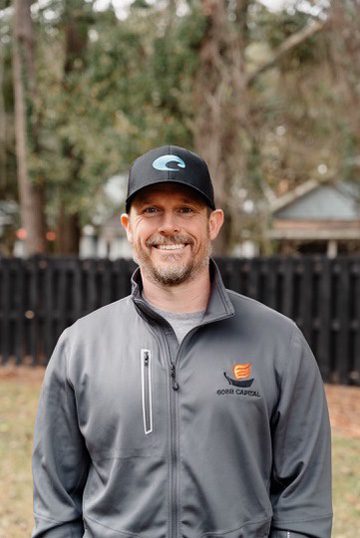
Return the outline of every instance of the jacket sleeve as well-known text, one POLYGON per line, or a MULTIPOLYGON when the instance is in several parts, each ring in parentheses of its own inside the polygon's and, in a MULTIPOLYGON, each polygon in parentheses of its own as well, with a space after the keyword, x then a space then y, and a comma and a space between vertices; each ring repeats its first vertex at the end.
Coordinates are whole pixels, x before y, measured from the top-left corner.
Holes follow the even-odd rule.
POLYGON ((34 499, 34 509, 35 527, 32 534, 32 538, 81 538, 84 533, 82 514, 82 495, 89 467, 89 457, 78 425, 75 395, 72 387, 67 378, 66 335, 66 330, 60 338, 53 353, 46 371, 40 398, 38 412, 35 425, 33 461, 34 499))
POLYGON ((273 511, 273 517, 270 538, 330 538, 332 518, 331 491, 331 441, 329 419, 322 379, 313 355, 301 331, 294 325, 284 373, 280 382, 280 397, 272 419, 273 451, 273 468, 270 489, 273 511))

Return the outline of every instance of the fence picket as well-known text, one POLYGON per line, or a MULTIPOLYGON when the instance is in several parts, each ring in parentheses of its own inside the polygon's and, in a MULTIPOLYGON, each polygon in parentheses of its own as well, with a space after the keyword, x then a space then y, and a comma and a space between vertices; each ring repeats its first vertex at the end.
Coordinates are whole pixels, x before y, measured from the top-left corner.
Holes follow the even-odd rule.
POLYGON ((360 384, 360 259, 353 260, 353 265, 354 285, 352 290, 354 303, 352 315, 352 319, 353 353, 353 359, 354 357, 352 368, 350 375, 351 380, 355 383, 360 384))
POLYGON ((4 364, 8 361, 10 353, 10 306, 9 302, 10 292, 10 260, 1 260, 1 267, 0 275, 1 281, 0 292, 1 310, 1 322, 0 341, 2 360, 4 364))
POLYGON ((325 379, 329 378, 331 369, 330 360, 331 330, 331 261, 327 258, 322 258, 320 263, 319 272, 319 277, 320 281, 319 285, 318 306, 318 349, 317 358, 321 374, 325 379))
POLYGON ((349 322, 349 261, 345 258, 338 261, 339 266, 338 281, 338 287, 337 291, 338 295, 338 311, 337 315, 338 323, 338 333, 336 354, 337 373, 340 383, 346 383, 348 373, 350 369, 349 340, 350 331, 349 322))

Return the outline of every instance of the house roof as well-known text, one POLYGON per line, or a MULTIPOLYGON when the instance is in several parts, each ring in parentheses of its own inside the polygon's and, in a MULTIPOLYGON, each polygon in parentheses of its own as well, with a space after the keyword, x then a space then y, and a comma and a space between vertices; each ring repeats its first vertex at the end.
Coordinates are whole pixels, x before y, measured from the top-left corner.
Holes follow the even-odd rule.
POLYGON ((12 201, 0 201, 0 226, 9 225, 13 223, 15 218, 15 216, 18 211, 18 205, 16 202, 12 201))
POLYGON ((276 199, 272 204, 272 211, 274 219, 295 220, 305 220, 322 221, 326 220, 349 221, 360 220, 360 182, 347 182, 333 181, 319 182, 314 180, 310 180, 292 191, 276 199))

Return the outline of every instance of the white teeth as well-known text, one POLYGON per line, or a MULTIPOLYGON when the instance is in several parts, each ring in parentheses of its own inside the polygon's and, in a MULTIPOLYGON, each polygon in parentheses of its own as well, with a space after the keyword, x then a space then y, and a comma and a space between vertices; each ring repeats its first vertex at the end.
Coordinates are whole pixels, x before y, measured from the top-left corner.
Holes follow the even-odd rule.
POLYGON ((167 244, 169 245, 163 244, 165 245, 157 245, 157 248, 163 250, 177 250, 181 249, 185 247, 185 244, 167 244))

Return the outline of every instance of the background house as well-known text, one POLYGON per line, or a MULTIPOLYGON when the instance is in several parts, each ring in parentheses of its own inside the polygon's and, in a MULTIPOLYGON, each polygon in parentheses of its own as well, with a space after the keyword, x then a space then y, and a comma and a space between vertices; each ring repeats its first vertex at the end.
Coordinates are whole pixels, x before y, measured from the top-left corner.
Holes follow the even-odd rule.
POLYGON ((0 255, 7 255, 11 254, 11 241, 9 237, 12 233, 13 229, 16 225, 18 212, 18 204, 14 201, 0 201, 0 255))
POLYGON ((80 243, 80 257, 85 258, 106 258, 113 260, 120 258, 132 258, 132 251, 120 222, 120 211, 108 218, 97 227, 90 225, 85 226, 82 231, 82 235, 80 243))
POLYGON ((278 252, 282 254, 290 254, 299 253, 303 254, 318 253, 326 254, 330 257, 334 257, 338 254, 360 254, 360 183, 336 181, 327 181, 319 182, 311 179, 307 182, 273 201, 271 205, 272 219, 272 227, 269 231, 269 238, 278 242, 278 252))
POLYGON ((91 223, 83 227, 80 243, 79 252, 79 256, 83 258, 89 258, 93 257, 106 258, 113 260, 120 258, 132 258, 132 251, 130 245, 127 240, 125 232, 120 223, 120 215, 124 210, 127 181, 127 174, 118 174, 108 179, 103 188, 104 194, 103 202, 98 206, 91 223))

